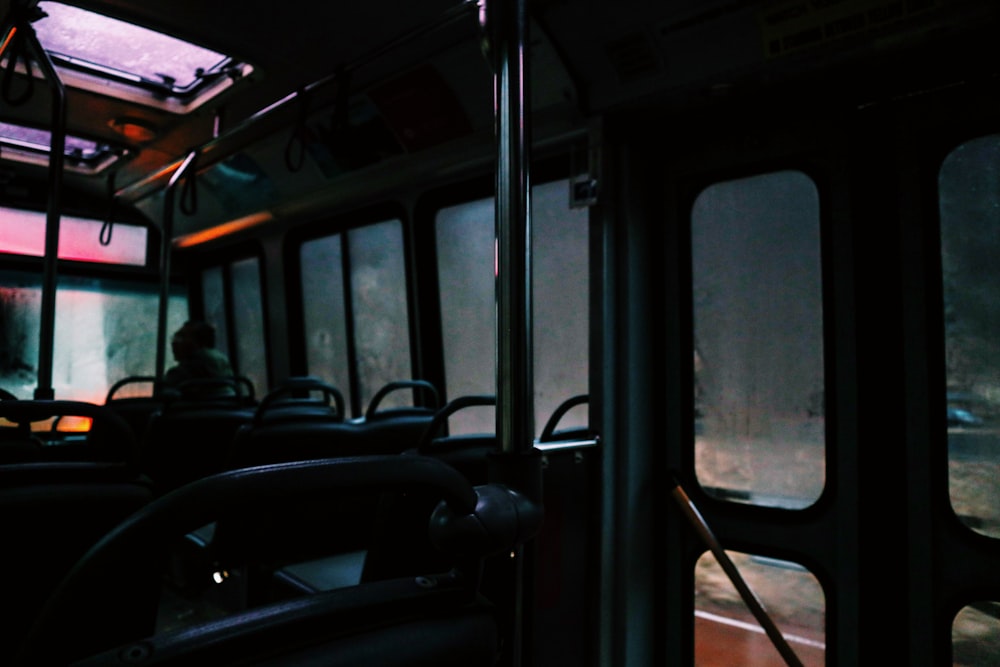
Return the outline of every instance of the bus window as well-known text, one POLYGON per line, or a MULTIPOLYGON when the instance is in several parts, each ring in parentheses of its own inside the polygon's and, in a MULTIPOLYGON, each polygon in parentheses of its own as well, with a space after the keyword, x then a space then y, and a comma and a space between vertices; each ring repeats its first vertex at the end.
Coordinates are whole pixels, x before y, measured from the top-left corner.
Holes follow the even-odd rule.
MULTIPOLYGON (((402 222, 389 220, 306 242, 301 247, 301 265, 307 348, 307 371, 338 387, 357 416, 363 411, 375 393, 387 383, 412 377, 402 222), (356 363, 358 384, 356 397, 351 388, 348 363, 356 363), (350 359, 349 337, 353 344, 354 359, 350 359)), ((409 404, 404 391, 386 396, 385 407, 409 404)))
MULTIPOLYGON (((537 435, 558 405, 573 395, 588 393, 589 241, 587 209, 569 209, 569 183, 563 180, 532 187, 533 351, 535 394, 535 431, 537 435)), ((446 380, 450 399, 467 394, 495 394, 496 308, 494 262, 495 223, 493 199, 485 199, 441 209, 436 216, 436 231, 446 380)), ((452 433, 491 432, 496 428, 493 410, 469 410, 456 413, 449 423, 452 433)), ((585 410, 569 412, 559 426, 563 427, 582 426, 586 421, 585 410)))
POLYGON ((823 490, 825 471, 824 365, 818 193, 812 180, 801 172, 785 171, 714 184, 701 192, 694 203, 692 218, 696 470, 699 482, 712 496, 764 505, 799 509, 814 502, 823 490))
MULTIPOLYGON (((158 318, 159 290, 155 284, 141 285, 111 280, 61 276, 57 292, 52 384, 56 398, 103 403, 110 386, 126 376, 151 375, 155 372, 156 327, 149 324, 158 318)), ((38 345, 41 313, 41 276, 4 272, 0 279, 0 386, 21 398, 32 398, 37 382, 38 345)), ((187 300, 179 290, 174 290, 168 303, 168 325, 177 329, 187 317, 187 300)))
MULTIPOLYGON (((572 396, 588 393, 589 299, 589 254, 588 209, 568 207, 569 184, 564 180, 532 187, 533 310, 534 314, 533 340, 535 432, 537 437, 548 418, 563 401, 572 396)), ((561 429, 588 425, 586 409, 573 409, 560 422, 561 429)))
MULTIPOLYGON (((140 266, 146 265, 148 231, 145 227, 116 222, 109 231, 102 232, 105 223, 101 221, 61 215, 58 253, 59 259, 140 266), (101 239, 107 240, 106 246, 101 239)), ((0 207, 0 253, 7 253, 38 257, 42 257, 45 251, 46 213, 0 207)))
POLYGON ((235 358, 239 374, 248 377, 256 388, 264 390, 269 386, 268 382, 264 316, 263 311, 259 260, 254 257, 234 262, 230 267, 232 283, 234 343, 236 351, 235 358))
POLYGON ((1000 601, 983 601, 966 606, 957 614, 952 627, 952 656, 954 665, 984 665, 995 664, 996 658, 1000 653, 1000 601))
POLYGON ((216 347, 228 356, 236 374, 249 378, 257 392, 264 393, 269 386, 268 379, 259 258, 249 257, 220 266, 208 268, 202 272, 202 285, 204 301, 204 319, 216 329, 216 347), (227 319, 227 312, 231 313, 232 319, 227 319))
POLYGON ((204 309, 204 319, 216 329, 216 347, 228 357, 232 356, 229 347, 229 338, 225 310, 226 300, 222 267, 214 267, 202 271, 202 293, 204 309))
MULTIPOLYGON (((765 667, 784 665, 784 661, 713 555, 707 552, 696 562, 695 570, 695 665, 705 667, 717 665, 741 665, 747 667, 765 667)), ((825 664, 825 597, 818 581, 809 571, 797 563, 727 551, 729 557, 781 633, 789 647, 805 667, 820 667, 825 664)))
POLYGON ((997 339, 1000 328, 1000 272, 995 259, 1000 249, 1000 134, 968 141, 950 153, 942 165, 939 175, 939 190, 944 304, 944 332, 950 496, 953 510, 967 526, 987 536, 1000 537, 1000 452, 997 446, 1000 426, 1000 344, 997 339))
POLYGON ((343 394, 347 405, 351 405, 351 398, 348 368, 348 339, 344 290, 342 239, 340 233, 304 242, 300 250, 301 281, 306 337, 306 361, 309 374, 316 376, 338 388, 343 394))
MULTIPOLYGON (((350 279, 355 348, 358 371, 361 406, 367 406, 374 394, 383 386, 392 381, 411 378, 412 374, 410 351, 405 266, 401 220, 393 220, 350 230, 347 234, 350 257, 350 279)), ((410 404, 404 391, 386 396, 385 408, 410 404)))
MULTIPOLYGON (((442 209, 438 212, 435 223, 439 277, 444 362, 448 399, 475 394, 495 394, 496 336, 494 252, 494 204, 491 198, 442 209)), ((459 410, 449 421, 450 433, 492 432, 496 429, 493 410, 459 410)))

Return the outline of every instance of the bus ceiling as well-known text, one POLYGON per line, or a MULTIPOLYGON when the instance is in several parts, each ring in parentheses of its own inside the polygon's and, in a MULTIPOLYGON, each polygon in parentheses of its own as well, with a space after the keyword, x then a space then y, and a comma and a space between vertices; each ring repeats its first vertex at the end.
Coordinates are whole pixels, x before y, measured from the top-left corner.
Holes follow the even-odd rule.
MULTIPOLYGON (((198 210, 187 202, 172 231, 190 245, 257 222, 313 213, 341 200, 345 175, 392 164, 376 176, 388 178, 417 153, 426 168, 429 150, 455 149, 439 159, 439 175, 455 169, 455 154, 473 151, 485 165, 492 159, 494 127, 491 63, 484 55, 480 3, 470 0, 359 4, 345 21, 334 3, 309 4, 294 12, 265 3, 223 5, 168 0, 61 2, 51 0, 0 0, 2 62, 8 98, 22 103, 0 106, 0 159, 7 174, 0 182, 13 199, 28 183, 45 181, 50 135, 51 101, 39 68, 16 56, 9 26, 19 17, 32 25, 66 89, 66 132, 62 170, 68 196, 92 208, 104 207, 110 185, 118 202, 162 225, 164 191, 175 170, 195 151, 198 210), (113 44, 109 38, 82 39, 84 25, 95 34, 128 35, 124 47, 68 52, 83 43, 113 44), (155 68, 142 61, 145 53, 183 53, 183 67, 154 56, 155 68)), ((980 0, 901 2, 878 0, 801 1, 611 2, 566 3, 548 0, 529 3, 533 141, 542 142, 584 131, 588 114, 658 104, 665 109, 690 109, 737 96, 751 84, 767 83, 767 91, 784 84, 797 99, 820 96, 830 85, 851 86, 858 105, 924 84, 934 67, 910 67, 919 82, 884 79, 876 69, 843 73, 863 54, 905 58, 908 46, 940 41, 935 57, 963 59, 966 73, 987 65, 960 52, 964 32, 979 30, 993 3, 980 0)))

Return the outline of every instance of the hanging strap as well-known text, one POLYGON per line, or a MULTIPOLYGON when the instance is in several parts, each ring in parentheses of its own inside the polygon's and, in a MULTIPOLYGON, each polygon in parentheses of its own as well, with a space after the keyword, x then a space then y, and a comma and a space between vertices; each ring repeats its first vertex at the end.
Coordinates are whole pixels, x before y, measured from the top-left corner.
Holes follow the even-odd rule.
POLYGON ((116 200, 115 193, 115 172, 111 171, 108 175, 107 182, 107 189, 109 201, 107 214, 99 235, 99 242, 101 246, 107 246, 111 245, 114 222, 114 217, 116 200))
POLYGON ((12 35, 10 39, 8 60, 2 75, 2 82, 0 82, 0 96, 7 105, 14 106, 22 105, 33 96, 35 84, 33 72, 33 63, 27 52, 25 36, 26 31, 31 29, 26 16, 20 15, 24 10, 15 10, 15 16, 13 22, 12 35), (17 76, 17 67, 19 62, 24 62, 27 77, 25 89, 19 94, 13 93, 13 83, 17 76))

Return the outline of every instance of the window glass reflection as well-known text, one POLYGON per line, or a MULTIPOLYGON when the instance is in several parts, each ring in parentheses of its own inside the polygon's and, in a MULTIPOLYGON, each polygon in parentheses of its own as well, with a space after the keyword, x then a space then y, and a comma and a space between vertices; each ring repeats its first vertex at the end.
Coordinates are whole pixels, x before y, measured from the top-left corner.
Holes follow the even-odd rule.
POLYGON ((347 405, 351 405, 351 397, 348 364, 348 351, 342 251, 342 238, 339 234, 308 241, 302 245, 300 252, 306 346, 306 356, 308 373, 338 388, 342 393, 347 405))
POLYGON ((265 338, 265 326, 261 288, 261 280, 259 260, 254 257, 234 262, 231 267, 233 302, 233 319, 235 334, 237 373, 247 377, 252 381, 255 389, 265 393, 268 388, 267 362, 265 338))
MULTIPOLYGON (((695 667, 784 667, 785 662, 745 603, 713 554, 707 552, 698 560, 695 569, 695 667)), ((757 597, 781 633, 789 647, 806 667, 822 667, 825 663, 825 597, 818 581, 807 569, 793 562, 727 551, 727 555, 733 562, 745 582, 757 597)))
POLYGON ((693 280, 696 470, 700 484, 718 498, 797 509, 816 501, 822 490, 825 477, 825 419, 823 327, 818 192, 812 180, 802 172, 785 171, 720 183, 703 190, 694 203, 691 223, 693 280))
POLYGON ((952 628, 952 648, 953 666, 958 667, 972 667, 998 664, 1000 655, 1000 602, 992 601, 984 601, 964 607, 954 620, 952 628))
MULTIPOLYGON (((57 290, 53 358, 52 387, 57 399, 88 401, 103 404, 111 384, 130 376, 151 376, 155 373, 157 328, 148 324, 157 320, 159 305, 159 289, 155 284, 139 285, 110 280, 62 276, 57 290), (80 331, 88 331, 87 337, 79 335, 80 331)), ((6 272, 0 276, 0 387, 20 398, 32 398, 37 384, 42 287, 40 276, 6 272)), ((187 300, 181 290, 174 289, 168 301, 168 331, 177 330, 188 316, 187 300)), ((148 394, 149 385, 136 385, 130 390, 148 394)), ((130 394, 127 390, 115 396, 124 397, 130 394)))
MULTIPOLYGON (((104 226, 104 221, 83 219, 70 216, 60 216, 60 227, 58 253, 59 259, 102 263, 144 266, 146 262, 148 230, 143 226, 115 223, 110 232, 110 241, 105 245, 101 242, 104 226)), ((0 252, 38 257, 44 257, 47 213, 0 207, 0 252)))
MULTIPOLYGON (((535 431, 538 435, 557 406, 574 395, 588 393, 589 355, 589 233, 587 209, 570 209, 567 180, 532 186, 532 342, 535 431)), ((496 393, 496 370, 495 219, 494 200, 488 198, 441 209, 435 218, 446 381, 449 400, 466 395, 496 393)), ((470 409, 457 412, 448 422, 452 433, 493 432, 497 423, 494 409, 470 409)), ((560 430, 587 424, 587 408, 574 408, 559 423, 560 430)))
MULTIPOLYGON (((347 235, 350 253, 352 304, 361 405, 361 410, 365 410, 375 392, 391 381, 412 379, 402 226, 398 219, 350 230, 347 235)), ((392 392, 379 407, 395 407, 412 404, 412 396, 406 392, 392 392)))
POLYGON ((225 309, 225 294, 223 268, 220 266, 207 269, 202 273, 202 292, 205 317, 205 321, 213 326, 216 332, 216 348, 229 357, 232 357, 229 347, 229 340, 225 309))
POLYGON ((1000 295, 1000 264, 995 260, 1000 252, 1000 134, 970 141, 958 147, 946 158, 939 173, 946 385, 947 436, 949 455, 949 482, 952 507, 960 519, 973 530, 992 537, 1000 537, 1000 295))

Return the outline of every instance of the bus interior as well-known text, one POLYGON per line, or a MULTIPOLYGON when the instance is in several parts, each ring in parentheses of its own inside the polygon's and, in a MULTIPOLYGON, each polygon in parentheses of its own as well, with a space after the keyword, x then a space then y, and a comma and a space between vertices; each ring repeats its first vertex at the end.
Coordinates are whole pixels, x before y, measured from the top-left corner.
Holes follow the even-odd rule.
POLYGON ((992 0, 438 0, 369 3, 160 0, 0 0, 0 613, 0 664, 29 665, 578 665, 582 667, 985 666, 1000 664, 1000 4, 992 0), (187 321, 208 323, 234 374, 170 385, 172 339, 187 321))

